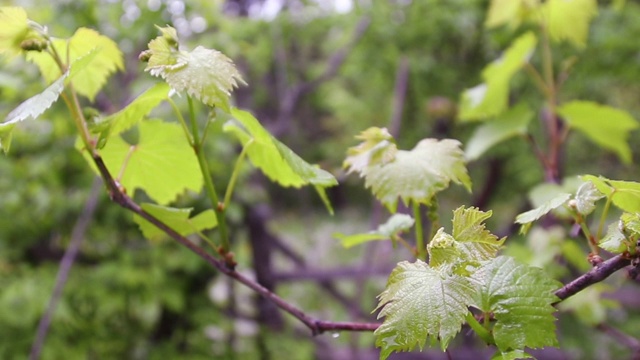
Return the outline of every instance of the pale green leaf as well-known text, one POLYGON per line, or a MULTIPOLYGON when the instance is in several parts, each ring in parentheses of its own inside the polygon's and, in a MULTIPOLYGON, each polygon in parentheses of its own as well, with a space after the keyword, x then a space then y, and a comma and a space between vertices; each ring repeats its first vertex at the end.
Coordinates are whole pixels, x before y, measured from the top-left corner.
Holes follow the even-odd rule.
POLYGON ((274 138, 262 126, 255 117, 248 112, 233 108, 231 114, 238 122, 231 121, 224 125, 224 130, 234 134, 247 149, 247 154, 251 162, 263 172, 267 177, 285 187, 299 187, 310 184, 325 187, 337 185, 337 180, 329 173, 317 167, 306 162, 298 156, 294 152, 274 138))
POLYGON ((471 161, 477 159, 490 148, 499 143, 515 136, 527 134, 527 127, 534 114, 530 108, 524 103, 520 103, 497 117, 497 119, 489 121, 476 128, 473 134, 467 143, 465 154, 466 160, 471 161))
POLYGON ((376 230, 366 233, 361 234, 347 235, 340 233, 333 234, 333 237, 341 241, 341 243, 346 249, 369 241, 391 239, 392 237, 409 229, 414 225, 415 221, 411 216, 404 214, 393 214, 385 223, 380 225, 376 230))
MULTIPOLYGON (((217 226, 217 220, 214 211, 210 209, 204 211, 195 216, 190 218, 192 208, 183 209, 167 207, 149 203, 141 203, 142 209, 162 222, 181 235, 186 236, 199 232, 206 229, 211 229, 217 226)), ((167 236, 164 232, 140 216, 135 213, 134 221, 139 227, 146 239, 153 240, 159 240, 167 236)))
POLYGON ((492 0, 488 12, 485 22, 485 26, 488 28, 495 28, 503 25, 507 25, 512 29, 516 28, 530 15, 536 10, 539 5, 538 0, 492 0))
POLYGON ((613 204, 624 211, 630 213, 640 212, 640 183, 629 181, 610 180, 603 177, 596 177, 592 175, 586 175, 581 178, 586 181, 591 181, 599 191, 612 200, 613 204))
POLYGON ((64 89, 64 82, 69 73, 67 72, 46 88, 43 92, 32 97, 26 100, 8 114, 4 121, 0 126, 0 146, 6 154, 9 150, 11 141, 11 133, 16 123, 30 118, 35 119, 47 110, 58 98, 64 89))
POLYGON ((449 343, 460 330, 468 311, 467 307, 472 303, 475 291, 469 279, 461 276, 444 274, 431 268, 422 261, 418 260, 414 263, 404 261, 399 263, 390 275, 386 288, 379 296, 379 304, 377 309, 381 309, 378 318, 385 317, 384 321, 375 332, 376 340, 376 346, 381 348, 380 359, 385 359, 394 351, 409 351, 417 346, 422 349, 428 337, 432 339, 438 338, 442 349, 446 349, 449 343))
POLYGON ((476 271, 472 277, 477 283, 481 284, 477 297, 479 309, 486 313, 493 313, 496 322, 493 328, 493 334, 499 351, 520 350, 526 348, 538 348, 558 345, 555 333, 555 308, 551 305, 558 300, 554 293, 562 284, 552 279, 541 269, 517 263, 510 257, 500 256, 486 263, 476 271))
POLYGON ((374 195, 393 213, 396 208, 399 197, 407 204, 411 201, 429 204, 434 195, 438 192, 446 189, 451 181, 464 185, 470 192, 471 186, 471 181, 464 162, 464 155, 457 140, 447 139, 440 140, 432 139, 423 139, 411 151, 398 150, 393 161, 368 167, 364 174, 366 187, 370 187, 374 195))
POLYGON ((135 144, 129 144, 120 137, 113 137, 100 152, 107 167, 129 194, 133 194, 136 189, 143 189, 148 196, 160 204, 166 204, 175 200, 177 196, 187 190, 199 192, 204 182, 193 150, 183 135, 180 126, 174 123, 167 123, 157 120, 149 120, 139 123, 139 142, 135 144))
POLYGON ((149 43, 150 57, 145 71, 149 71, 154 76, 161 76, 173 88, 177 91, 186 93, 207 105, 219 107, 228 112, 230 111, 229 99, 232 91, 240 83, 244 83, 240 74, 231 60, 219 51, 205 48, 201 46, 196 47, 193 51, 189 52, 178 49, 177 36, 174 29, 170 27, 160 28, 163 35, 156 38, 149 43))
POLYGON ((383 165, 393 160, 397 151, 395 141, 386 128, 370 127, 355 138, 364 141, 358 145, 347 150, 347 157, 343 163, 343 167, 348 168, 348 173, 355 171, 364 176, 368 167, 376 165, 383 165))
POLYGON ((595 210, 595 202, 605 197, 596 187, 592 182, 588 181, 580 186, 577 192, 575 197, 576 211, 583 215, 588 215, 595 210))
POLYGON ((148 89, 129 104, 121 110, 102 119, 91 128, 92 132, 106 132, 105 136, 115 135, 127 130, 139 122, 164 100, 168 99, 170 87, 165 83, 158 83, 148 89))
POLYGON ((640 238, 640 213, 623 213, 620 219, 623 225, 623 229, 625 233, 637 239, 640 238))
POLYGON ((607 232, 603 238, 599 240, 598 246, 603 249, 612 253, 616 254, 620 254, 624 252, 629 250, 629 241, 623 232, 622 233, 621 224, 617 223, 613 223, 609 225, 607 232))
MULTIPOLYGON (((85 59, 86 63, 79 67, 72 80, 74 88, 79 94, 85 96, 92 101, 111 75, 117 71, 124 69, 123 56, 115 42, 92 29, 84 28, 79 28, 70 39, 52 39, 52 45, 63 58, 65 62, 68 55, 70 65, 94 51, 97 53, 89 59, 85 59)), ((27 52, 27 59, 37 64, 45 80, 50 82, 60 75, 60 70, 57 64, 48 53, 27 52)))
POLYGON ((492 211, 484 212, 475 207, 465 208, 461 206, 455 210, 452 221, 453 225, 453 229, 452 234, 456 241, 461 243, 467 258, 476 262, 482 262, 494 258, 497 252, 503 244, 506 238, 500 239, 485 228, 484 221, 491 217, 492 211))
POLYGON ((435 268, 440 268, 444 271, 450 269, 455 272, 457 264, 463 262, 461 247, 451 235, 446 233, 443 228, 440 228, 429 242, 427 246, 427 250, 429 255, 430 267, 435 268))
POLYGON ((509 82, 513 75, 523 67, 528 62, 534 51, 537 43, 537 37, 531 32, 527 32, 515 40, 512 44, 502 55, 502 56, 486 66, 482 73, 484 83, 470 89, 465 90, 461 97, 459 113, 459 117, 461 121, 483 120, 501 113, 507 108, 509 88, 509 82))
POLYGON ((573 128, 583 133, 591 140, 603 148, 615 152, 624 163, 630 164, 632 160, 631 151, 628 144, 628 140, 631 130, 638 128, 638 122, 629 114, 625 111, 587 101, 572 101, 558 108, 558 112, 571 128, 573 128))
POLYGON ((585 46, 589 30, 589 25, 592 19, 597 15, 598 9, 598 5, 596 0, 547 0, 541 7, 542 14, 550 35, 554 41, 568 40, 575 45, 581 48, 585 46))
POLYGON ((572 194, 565 193, 561 193, 556 196, 544 204, 536 208, 526 212, 519 214, 516 218, 515 222, 521 224, 526 225, 522 227, 521 232, 526 233, 531 223, 539 219, 550 212, 550 211, 559 207, 565 204, 570 198, 572 194))

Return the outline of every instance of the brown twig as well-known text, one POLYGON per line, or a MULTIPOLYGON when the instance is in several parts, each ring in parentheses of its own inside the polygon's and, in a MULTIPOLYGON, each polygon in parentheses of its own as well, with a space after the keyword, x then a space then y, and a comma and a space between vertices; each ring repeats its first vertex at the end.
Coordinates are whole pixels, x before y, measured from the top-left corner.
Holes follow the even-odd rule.
POLYGON ((73 228, 69 244, 60 262, 60 265, 53 291, 45 312, 41 318, 38 326, 35 339, 31 349, 29 359, 34 360, 39 358, 45 341, 52 318, 58 302, 62 295, 64 287, 67 281, 70 270, 74 263, 85 235, 88 226, 91 221, 97 205, 100 192, 101 179, 96 177, 91 188, 88 199, 87 199, 83 210, 73 228))
POLYGON ((602 281, 617 271, 629 265, 631 260, 625 255, 621 254, 613 257, 595 266, 588 272, 577 278, 556 291, 555 295, 561 300, 555 303, 557 303, 568 298, 569 297, 598 282, 602 281))

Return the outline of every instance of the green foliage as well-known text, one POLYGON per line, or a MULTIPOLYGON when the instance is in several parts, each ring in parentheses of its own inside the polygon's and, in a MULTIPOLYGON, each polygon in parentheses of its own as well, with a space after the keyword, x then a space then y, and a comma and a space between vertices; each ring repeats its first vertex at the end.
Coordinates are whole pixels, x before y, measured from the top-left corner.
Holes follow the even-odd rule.
POLYGON ((507 103, 509 92, 509 83, 512 77, 524 66, 529 62, 537 43, 537 39, 533 32, 527 32, 516 39, 508 49, 503 53, 501 57, 495 60, 484 68, 482 72, 483 83, 472 88, 464 91, 461 96, 459 114, 459 118, 464 121, 479 120, 484 120, 502 113, 507 107, 507 103))
POLYGON ((345 235, 341 233, 334 233, 333 237, 341 241, 341 243, 346 249, 360 244, 376 240, 381 240, 392 239, 401 233, 410 229, 414 225, 415 221, 411 216, 404 214, 394 214, 383 224, 379 225, 376 230, 361 234, 345 235))
POLYGON ((586 175, 582 177, 583 180, 592 182, 599 191, 612 201, 613 204, 624 211, 631 213, 640 212, 640 183, 630 181, 610 180, 601 176, 597 177, 592 175, 586 175))
POLYGON ((232 89, 240 83, 245 83, 231 60, 219 51, 209 49, 199 46, 190 52, 179 50, 177 34, 172 27, 159 28, 163 34, 149 42, 148 64, 145 71, 149 71, 152 75, 161 77, 176 91, 183 91, 201 101, 206 105, 218 107, 228 112, 230 112, 229 99, 232 89))
MULTIPOLYGON (((203 231, 202 230, 214 228, 217 224, 217 220, 214 211, 211 209, 204 211, 195 216, 190 218, 191 208, 185 209, 172 208, 149 203, 141 204, 142 209, 161 221, 180 234, 186 236, 203 231)), ((139 215, 135 214, 134 220, 145 237, 150 240, 157 240, 168 237, 165 233, 139 215)))
POLYGON ((558 112, 568 124, 570 127, 574 128, 583 133, 590 139, 603 148, 614 151, 622 161, 628 164, 632 161, 630 148, 627 140, 631 131, 638 128, 638 122, 630 115, 624 111, 586 101, 572 101, 559 108, 558 112))
POLYGON ((560 193, 542 205, 536 208, 520 214, 516 218, 516 223, 522 224, 521 233, 526 233, 530 227, 531 223, 539 219, 555 209, 562 206, 571 198, 571 194, 565 193, 560 193))
POLYGON ((541 16, 541 22, 547 26, 552 39, 556 41, 566 40, 581 48, 585 48, 587 38, 589 31, 589 24, 593 18, 597 13, 597 0, 574 0, 570 1, 560 0, 549 0, 540 6, 541 16))
POLYGON ((582 184, 578 189, 576 193, 575 200, 575 205, 576 209, 580 214, 584 215, 588 215, 594 211, 596 206, 595 203, 599 200, 605 196, 594 186, 593 182, 587 181, 582 184))

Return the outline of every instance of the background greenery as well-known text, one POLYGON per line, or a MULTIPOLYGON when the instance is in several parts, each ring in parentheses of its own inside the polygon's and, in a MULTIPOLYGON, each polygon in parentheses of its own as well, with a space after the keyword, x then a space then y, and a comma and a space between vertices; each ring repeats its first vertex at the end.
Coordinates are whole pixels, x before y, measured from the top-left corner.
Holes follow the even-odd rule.
MULTIPOLYGON (((153 25, 172 24, 191 48, 199 45, 220 50, 236 61, 249 85, 236 91, 236 105, 251 110, 278 138, 310 162, 317 162, 340 178, 341 185, 330 193, 337 215, 330 218, 312 190, 278 189, 247 167, 236 195, 237 205, 230 210, 234 248, 242 270, 260 269, 258 278, 269 283, 283 297, 326 320, 373 320, 372 310, 392 265, 408 255, 380 244, 345 250, 330 235, 335 232, 352 233, 375 226, 385 216, 356 177, 345 177, 341 167, 347 147, 354 145, 353 136, 369 126, 396 127, 399 148, 408 148, 424 137, 449 137, 467 141, 474 126, 455 122, 455 104, 461 91, 480 82, 480 71, 515 37, 509 30, 484 30, 488 0, 355 1, 350 12, 337 12, 324 2, 294 1, 276 14, 268 15, 261 1, 60 1, 47 2, 19 1, 12 4, 26 7, 30 17, 60 36, 70 36, 78 26, 92 27, 115 40, 125 54, 126 70, 114 76, 93 105, 106 114, 118 110, 154 82, 136 58, 158 31, 153 25), (409 74, 400 124, 393 122, 395 87, 404 62, 409 74), (341 52, 346 56, 334 73, 315 84, 341 52), (256 255, 256 231, 269 238, 271 246, 256 255), (293 107, 284 100, 299 95, 293 107)), ((314 338, 299 324, 255 298, 253 294, 222 277, 190 253, 171 242, 148 242, 143 238, 128 213, 114 205, 100 192, 99 203, 57 310, 42 354, 44 359, 179 358, 345 359, 376 358, 372 334, 327 334, 314 338)), ((74 125, 58 103, 40 119, 17 129, 10 155, 0 157, 0 359, 19 359, 29 352, 38 322, 53 289, 57 268, 90 191, 93 175, 75 148, 74 125)), ((561 94, 562 99, 595 100, 640 115, 640 54, 636 39, 640 36, 640 5, 603 2, 591 28, 587 49, 578 50, 568 45, 554 49, 559 59, 577 54, 579 59, 561 94)), ((522 247, 509 250, 534 264, 539 254, 527 247, 527 240, 511 232, 514 216, 529 207, 526 193, 544 178, 530 147, 522 140, 509 140, 469 166, 474 185, 474 196, 453 188, 440 198, 443 223, 459 204, 478 204, 495 212, 489 227, 522 247)), ((535 352, 541 358, 605 359, 629 356, 629 350, 589 324, 601 318, 632 335, 636 331, 640 307, 637 284, 615 277, 610 307, 586 303, 583 308, 603 315, 564 313, 559 319, 561 349, 535 352)), ((564 155, 562 176, 595 173, 614 179, 637 180, 640 176, 635 166, 626 166, 579 135, 572 135, 564 155)), ((3 114, 44 87, 34 65, 7 60, 0 70, 1 110, 3 114)), ((238 149, 225 137, 210 137, 207 143, 211 167, 221 184, 226 182, 238 149)), ((460 337, 452 351, 453 357, 486 351, 473 337, 460 337)), ((514 97, 541 103, 522 73, 513 80, 514 97)), ((207 204, 200 194, 186 194, 179 199, 181 205, 204 208, 207 204)), ((548 263, 547 269, 572 277, 585 270, 548 263)), ((559 241, 583 245, 561 232, 559 241)), ((169 108, 160 108, 156 115, 171 119, 169 108)), ((640 145, 631 140, 634 157, 640 152, 640 145)))

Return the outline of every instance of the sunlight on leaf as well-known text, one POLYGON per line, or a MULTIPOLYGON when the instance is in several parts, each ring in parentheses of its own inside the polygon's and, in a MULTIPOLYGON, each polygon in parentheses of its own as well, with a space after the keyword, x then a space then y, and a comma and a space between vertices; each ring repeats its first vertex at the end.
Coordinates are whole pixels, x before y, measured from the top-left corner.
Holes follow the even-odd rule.
POLYGON ((411 151, 399 150, 395 153, 395 158, 389 162, 368 167, 364 174, 366 187, 370 187, 373 193, 391 212, 395 212, 399 197, 407 204, 411 201, 428 204, 436 193, 447 188, 451 181, 463 185, 469 192, 471 188, 471 180, 467 172, 464 160, 464 155, 457 140, 447 139, 440 140, 432 139, 421 140, 411 151))
POLYGON ((516 28, 537 8, 539 4, 537 1, 525 0, 492 0, 488 12, 485 22, 485 26, 488 28, 494 28, 503 25, 507 25, 512 29, 516 28))
POLYGON ((631 151, 628 144, 628 140, 631 130, 638 129, 638 123, 630 114, 625 111, 587 101, 572 101, 558 108, 558 112, 571 128, 573 128, 581 132, 594 142, 603 148, 615 152, 624 163, 629 164, 632 162, 632 158, 631 151))
MULTIPOLYGON (((85 59, 86 63, 79 67, 72 80, 74 88, 78 93, 93 101, 96 95, 106 83, 108 77, 117 71, 124 69, 123 56, 115 42, 92 29, 84 28, 79 28, 69 40, 61 39, 53 39, 52 44, 62 58, 62 62, 66 62, 66 56, 69 55, 69 65, 80 60, 94 50, 96 54, 91 56, 90 62, 85 59)), ((48 53, 28 52, 27 59, 37 64, 44 78, 49 82, 60 76, 60 68, 48 53)))
POLYGON ((499 351, 508 351, 513 349, 538 348, 549 346, 557 346, 558 342, 555 335, 555 318, 552 314, 557 310, 551 305, 559 299, 553 294, 562 284, 549 277, 542 269, 516 263, 512 258, 500 256, 482 266, 472 276, 481 286, 478 295, 478 303, 479 309, 486 313, 493 313, 496 321, 492 331, 499 351))
POLYGON ((0 126, 0 146, 6 154, 9 150, 11 139, 11 132, 16 123, 30 118, 35 119, 47 110, 58 98, 64 89, 64 81, 69 74, 67 71, 65 74, 46 88, 43 92, 28 99, 23 102, 7 115, 4 122, 0 126))
POLYGON ((177 36, 174 29, 170 27, 160 28, 163 35, 152 40, 149 44, 150 57, 145 71, 149 71, 151 75, 162 77, 173 88, 177 91, 186 93, 207 105, 219 107, 225 111, 230 112, 229 98, 232 90, 240 84, 245 84, 232 61, 221 52, 199 46, 190 52, 179 50, 177 42, 177 36))
POLYGON ((178 195, 189 189, 199 193, 204 182, 193 150, 183 135, 181 127, 177 124, 163 122, 159 120, 150 120, 139 123, 139 143, 134 145, 125 142, 121 137, 113 137, 100 152, 110 172, 117 178, 119 173, 123 173, 118 182, 132 195, 136 189, 143 189, 150 198, 163 205, 174 201, 178 195))
POLYGON ((386 359, 392 352, 403 351, 409 351, 417 346, 422 349, 428 337, 432 339, 439 338, 442 350, 446 349, 449 343, 460 330, 468 311, 467 307, 473 302, 474 290, 469 279, 461 276, 444 274, 431 268, 424 262, 418 260, 414 263, 404 261, 399 263, 390 275, 386 288, 379 296, 379 304, 377 308, 380 312, 378 318, 386 318, 375 332, 376 340, 376 346, 381 348, 380 359, 386 359))
POLYGON ((473 88, 465 90, 461 96, 459 115, 461 121, 484 120, 501 113, 507 108, 507 104, 509 89, 509 82, 516 72, 517 72, 528 62, 534 51, 537 43, 537 37, 531 32, 527 32, 516 39, 509 48, 505 50, 501 57, 495 60, 484 68, 482 75, 484 83, 473 88))
POLYGON ((388 219, 386 223, 380 225, 376 230, 360 234, 347 235, 340 233, 335 233, 331 236, 341 241, 342 246, 349 248, 364 243, 376 240, 384 240, 391 239, 392 236, 397 235, 409 229, 414 225, 415 221, 411 216, 404 214, 394 214, 388 219))
MULTIPOLYGON (((187 236, 206 229, 211 229, 217 226, 217 220, 214 211, 210 209, 204 211, 195 216, 190 218, 192 208, 183 209, 167 207, 149 203, 142 203, 141 208, 183 236, 187 236)), ((139 227, 146 239, 153 240, 159 240, 167 237, 167 234, 137 214, 134 214, 134 221, 139 227)))
POLYGON ((598 5, 596 0, 548 0, 542 5, 541 10, 544 21, 549 30, 549 34, 554 41, 568 40, 575 45, 581 48, 585 47, 589 29, 589 25, 592 19, 597 15, 598 9, 598 5))
POLYGON ((512 137, 527 134, 527 126, 534 116, 533 111, 524 103, 520 103, 497 117, 497 119, 488 121, 476 128, 473 134, 467 143, 465 154, 467 161, 477 160, 482 154, 495 145, 512 137))
POLYGON ((32 31, 29 26, 27 15, 24 9, 20 7, 0 7, 0 54, 7 54, 11 56, 20 54, 23 51, 20 44, 29 37, 32 31))

